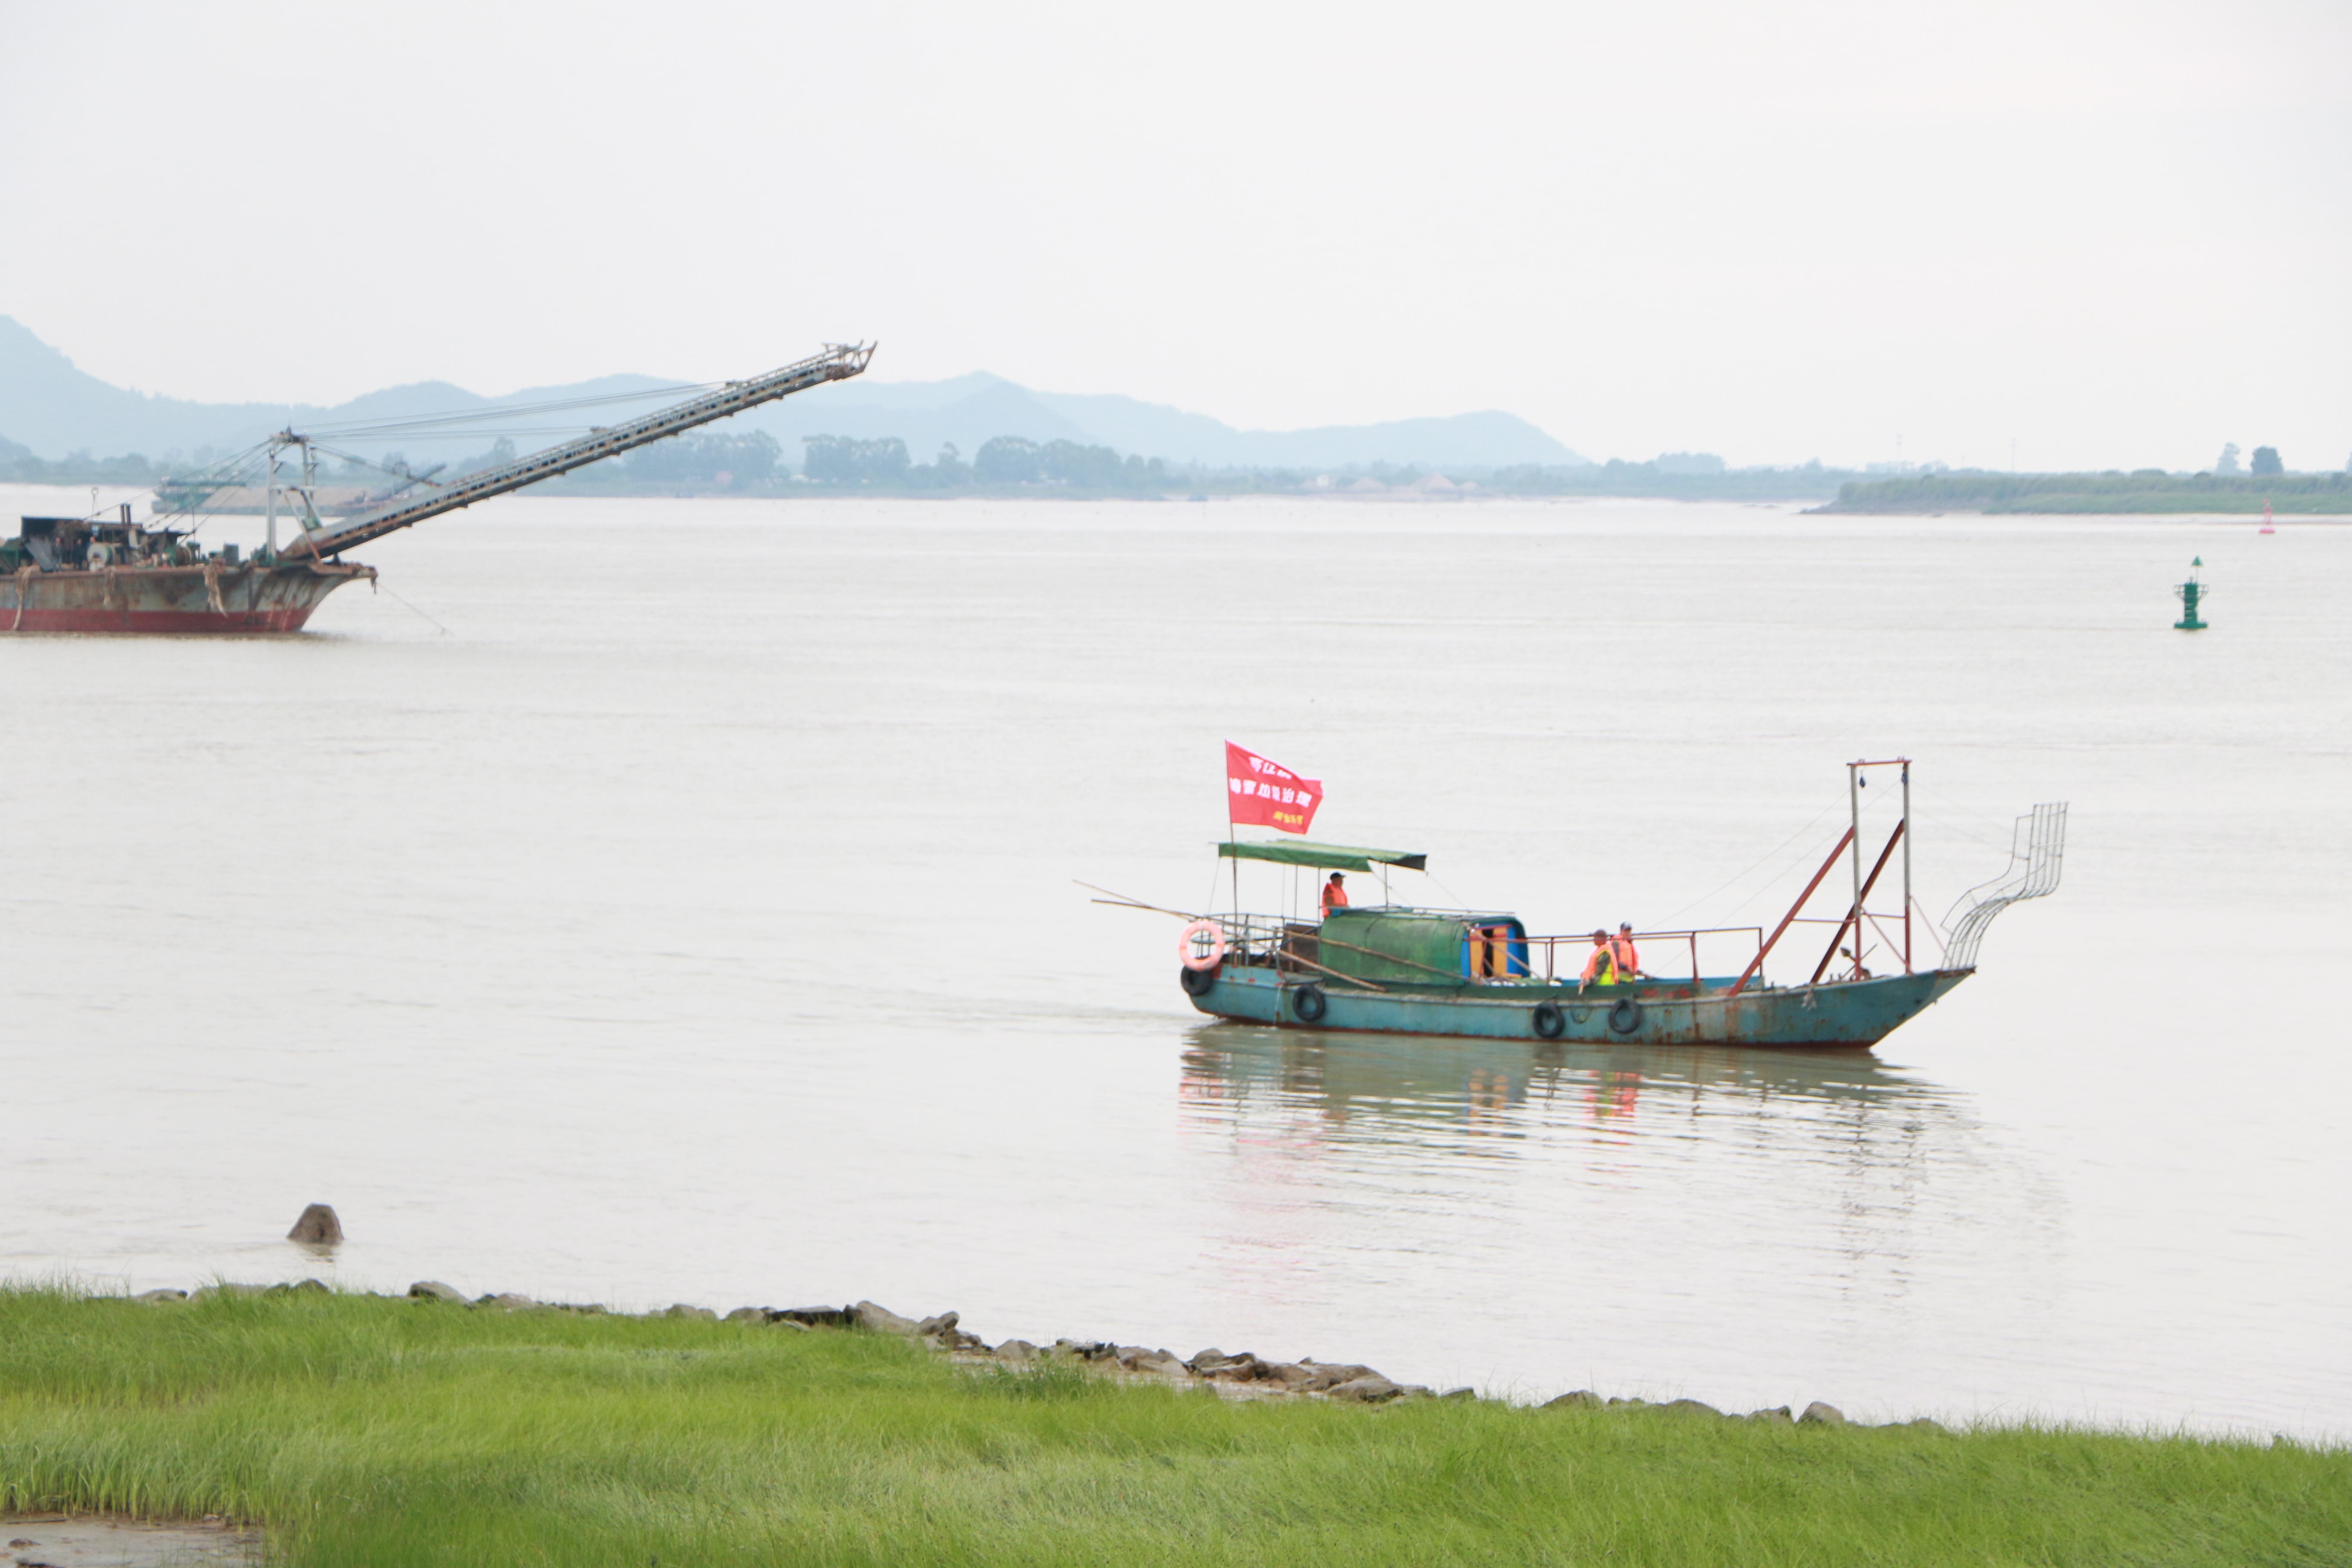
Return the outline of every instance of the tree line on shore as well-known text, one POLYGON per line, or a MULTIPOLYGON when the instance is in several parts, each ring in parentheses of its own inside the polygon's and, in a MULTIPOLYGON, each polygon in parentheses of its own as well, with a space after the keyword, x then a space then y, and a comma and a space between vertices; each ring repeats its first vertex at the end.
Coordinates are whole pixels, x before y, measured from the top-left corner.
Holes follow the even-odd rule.
MULTIPOLYGON (((1822 499, 1853 471, 1825 468, 1818 462, 1792 468, 1733 469, 1712 453, 1670 453, 1646 462, 1453 468, 1451 479, 1418 462, 1352 464, 1331 468, 1217 467, 1174 462, 1066 439, 1041 441, 1010 435, 990 438, 968 460, 954 444, 944 445, 930 463, 916 463, 902 437, 804 437, 805 458, 796 472, 781 444, 769 433, 703 431, 675 437, 548 482, 544 489, 569 493, 919 494, 1049 492, 1066 495, 1266 494, 1419 489, 1529 496, 1651 495, 1693 499, 1822 499)), ((158 486, 178 505, 192 506, 219 484, 259 483, 258 464, 247 463, 232 478, 225 466, 240 454, 173 451, 155 461, 137 452, 102 459, 84 451, 49 461, 0 437, 0 479, 36 483, 158 486)), ((442 481, 514 460, 515 444, 503 437, 485 451, 447 463, 415 463, 400 451, 361 464, 329 460, 320 473, 323 484, 363 490, 400 488, 411 478, 442 481)))
MULTIPOLYGON (((541 488, 567 493, 717 493, 740 495, 1026 493, 1102 496, 1374 493, 1402 489, 1451 495, 1825 500, 1832 510, 2173 511, 2258 510, 2266 499, 2279 511, 2352 510, 2352 472, 2287 474, 2274 447, 2258 447, 2243 469, 2231 444, 2209 473, 2179 474, 2154 468, 2095 473, 2019 474, 1962 468, 1892 476, 1822 466, 1733 468, 1711 453, 1670 453, 1646 462, 1457 468, 1449 479, 1419 463, 1352 465, 1333 469, 1191 466, 1070 440, 996 436, 967 459, 952 443, 918 465, 901 437, 804 437, 805 458, 796 473, 779 441, 766 432, 701 431, 672 437, 581 470, 541 488)), ((220 483, 257 482, 257 473, 226 479, 211 449, 152 460, 137 452, 100 459, 85 451, 50 461, 0 436, 0 481, 155 487, 176 505, 192 506, 220 483)), ((329 463, 322 481, 362 489, 402 488, 410 476, 441 480, 512 461, 518 451, 503 437, 487 450, 453 463, 417 467, 398 452, 366 465, 329 463)))

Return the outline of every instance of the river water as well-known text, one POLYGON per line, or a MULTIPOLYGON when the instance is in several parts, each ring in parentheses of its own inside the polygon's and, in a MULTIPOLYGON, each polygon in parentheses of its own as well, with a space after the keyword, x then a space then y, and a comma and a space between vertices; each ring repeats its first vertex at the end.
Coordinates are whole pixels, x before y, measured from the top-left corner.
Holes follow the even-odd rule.
MULTIPOLYGON (((1399 1379, 1541 1398, 1575 1386, 1743 1408, 1826 1398, 1856 1417, 2038 1418, 2338 1437, 2352 1433, 2352 1045, 2345 1021, 2352 797, 2352 529, 2192 520, 1822 520, 1774 506, 746 502, 515 498, 373 546, 387 594, 343 590, 299 638, 0 638, 9 733, 0 951, 0 1270, 148 1286, 315 1276, 395 1289, 415 1279, 626 1307, 879 1300, 905 1313, 959 1309, 975 1332, 1367 1361, 1399 1379), (1174 920, 1096 905, 1076 879, 1184 910, 1230 897, 1213 862, 1228 738, 1327 783, 1318 837, 1429 852, 1397 896, 1518 910, 1543 931, 1771 921, 1843 826, 1849 758, 1916 757, 1918 900, 1932 913, 2005 864, 2011 818, 2043 799, 2073 804, 2064 887, 1996 923, 1977 976, 1871 1054, 1551 1048, 1212 1026, 1178 992, 1174 920), (352 1238, 329 1260, 276 1239, 307 1202, 332 1202, 352 1238), (2191 555, 2214 585, 2206 633, 2168 629, 2191 555)), ((1300 895, 1261 868, 1258 905, 1300 895)), ((25 511, 83 499, 15 489, 25 511)))

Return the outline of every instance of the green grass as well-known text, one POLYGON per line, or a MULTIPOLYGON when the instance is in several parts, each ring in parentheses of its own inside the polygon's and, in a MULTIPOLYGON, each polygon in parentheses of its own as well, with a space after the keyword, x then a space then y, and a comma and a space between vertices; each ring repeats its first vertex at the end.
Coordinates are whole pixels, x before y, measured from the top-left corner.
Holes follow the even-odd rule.
POLYGON ((2152 470, 2131 473, 2002 474, 1971 470, 1843 484, 1837 500, 1822 511, 1889 514, 1979 510, 1990 514, 2257 514, 2270 505, 2278 515, 2352 515, 2352 472, 2265 476, 2170 475, 2152 470))
POLYGON ((214 1511, 266 1522, 278 1558, 299 1565, 658 1565, 1021 1563, 2167 1564, 2352 1563, 2352 1453, 2172 1437, 2012 1428, 1967 1434, 1785 1426, 1628 1411, 1535 1411, 1491 1402, 1426 1401, 1372 1409, 1302 1401, 1228 1405, 1210 1394, 1118 1384, 1056 1367, 1032 1374, 961 1372, 899 1341, 862 1333, 544 1312, 505 1314, 392 1299, 296 1294, 152 1306, 47 1288, 0 1289, 0 1504, 190 1516, 214 1511))

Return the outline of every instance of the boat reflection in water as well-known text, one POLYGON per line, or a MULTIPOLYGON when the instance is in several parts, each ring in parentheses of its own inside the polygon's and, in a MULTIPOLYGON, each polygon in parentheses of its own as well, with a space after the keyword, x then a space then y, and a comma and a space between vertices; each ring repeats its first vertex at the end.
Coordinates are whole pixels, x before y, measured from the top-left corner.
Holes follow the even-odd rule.
POLYGON ((1194 1029, 1184 1055, 1183 1094, 1189 1104, 1253 1110, 1277 1121, 1305 1116, 1375 1141, 1388 1133, 1419 1142, 1434 1126, 1452 1126, 1472 1135, 1523 1137, 1543 1125, 1581 1123, 1611 1136, 1632 1136, 1647 1098, 1647 1122, 1711 1113, 1834 1123, 1842 1140, 1898 1108, 1927 1110, 1944 1099, 1939 1090, 1853 1050, 1755 1052, 1740 1048, 1494 1041, 1333 1032, 1307 1036, 1297 1030, 1223 1024, 1194 1029))
POLYGON ((1880 1310, 1924 1289, 1956 1308, 1976 1281, 2032 1296, 2062 1250, 2063 1203, 2034 1163, 1978 1121, 1964 1097, 1860 1053, 1474 1040, 1281 1029, 1223 1023, 1192 1030, 1182 1058, 1181 1123, 1223 1156, 1202 1171, 1248 1219, 1234 1228, 1234 1258, 1263 1252, 1248 1237, 1279 1236, 1293 1265, 1338 1264, 1338 1255, 1412 1254, 1557 1291, 1556 1298, 1666 1313, 1697 1328, 1736 1297, 1751 1330, 1780 1310, 1814 1321, 1822 1310, 1880 1310))

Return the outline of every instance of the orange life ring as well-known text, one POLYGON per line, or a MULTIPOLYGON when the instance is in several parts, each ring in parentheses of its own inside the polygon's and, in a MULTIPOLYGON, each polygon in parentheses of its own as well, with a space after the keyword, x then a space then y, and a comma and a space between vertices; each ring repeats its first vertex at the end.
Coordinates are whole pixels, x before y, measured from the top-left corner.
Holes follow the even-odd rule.
POLYGON ((1213 970, 1221 963, 1227 952, 1227 937, 1220 924, 1213 920, 1200 919, 1188 923, 1180 938, 1180 958, 1185 969, 1196 971, 1213 970), (1205 949, 1200 945, 1201 939, 1205 939, 1205 949))

